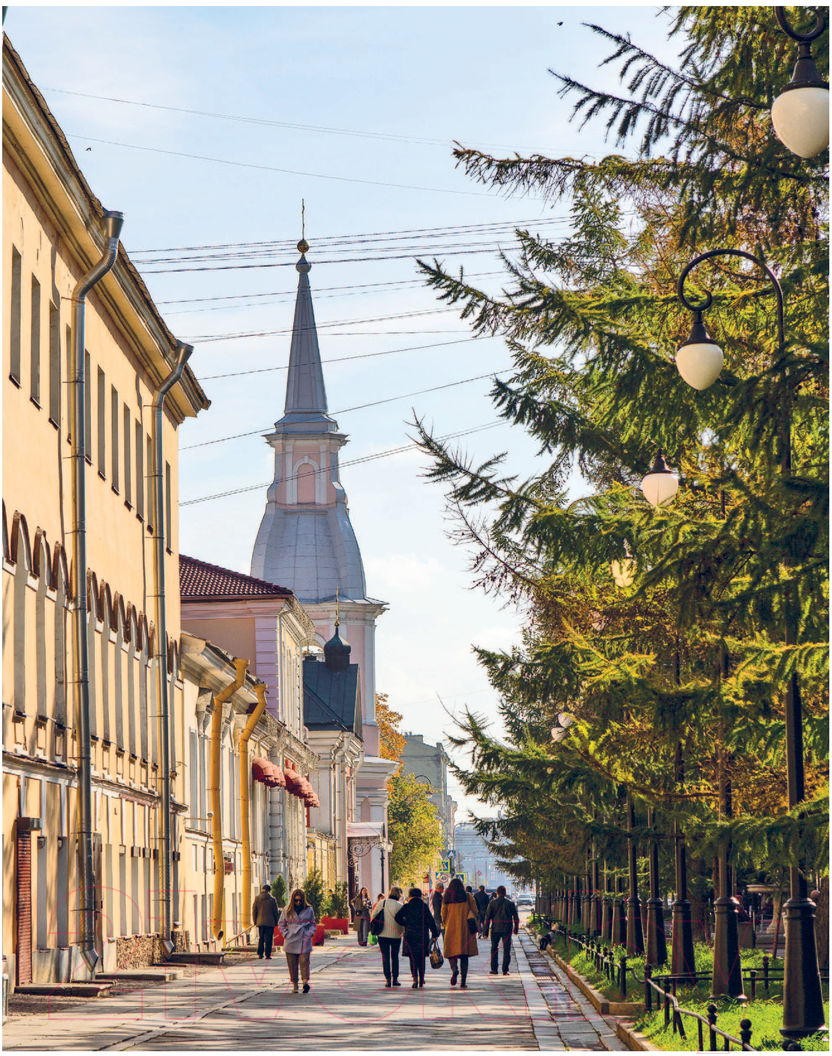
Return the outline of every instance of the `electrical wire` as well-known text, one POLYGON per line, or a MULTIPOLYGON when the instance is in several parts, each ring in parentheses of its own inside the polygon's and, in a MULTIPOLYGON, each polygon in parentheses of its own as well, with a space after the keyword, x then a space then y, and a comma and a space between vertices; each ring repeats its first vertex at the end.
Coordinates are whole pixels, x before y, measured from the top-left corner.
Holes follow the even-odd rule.
MULTIPOLYGON (((379 242, 412 241, 414 236, 424 239, 437 238, 453 235, 479 235, 521 229, 533 225, 545 226, 571 224, 571 219, 564 217, 541 217, 522 221, 493 221, 471 224, 403 229, 393 229, 385 231, 316 236, 314 240, 315 249, 337 246, 360 245, 364 246, 379 242)), ((249 242, 214 243, 141 250, 131 249, 131 257, 146 257, 151 254, 237 251, 241 249, 253 252, 275 250, 295 251, 297 240, 293 238, 279 240, 264 240, 249 242)), ((159 260, 145 260, 144 263, 157 263, 159 260)))
MULTIPOLYGON (((397 189, 410 190, 465 196, 494 197, 490 192, 431 187, 398 183, 299 170, 209 156, 180 151, 103 139, 72 132, 67 132, 66 137, 89 143, 95 143, 127 149, 137 150, 237 167, 273 172, 289 175, 397 189)), ((542 201, 546 199, 529 196, 531 200, 542 201)))
MULTIPOLYGON (((351 356, 337 357, 322 359, 321 363, 335 363, 374 358, 402 352, 435 348, 481 340, 477 337, 469 337, 451 341, 445 341, 413 346, 406 346, 402 348, 385 350, 377 352, 356 354, 351 356)), ((288 364, 228 372, 212 375, 203 375, 197 379, 200 383, 208 381, 271 372, 284 371, 288 370, 288 364)))
POLYGON ((292 327, 269 331, 253 332, 235 332, 219 334, 190 335, 187 339, 189 343, 198 342, 206 343, 224 340, 245 338, 255 336, 277 336, 294 333, 302 333, 344 326, 357 325, 411 318, 421 317, 432 314, 446 314, 450 312, 456 313, 458 309, 438 307, 436 308, 357 319, 338 320, 296 328, 292 327))
MULTIPOLYGON (((381 399, 331 412, 332 416, 339 415, 388 403, 414 396, 450 388, 495 376, 495 372, 491 371, 485 374, 408 393, 381 399)), ((230 435, 179 447, 180 452, 217 444, 254 435, 262 435, 269 431, 267 427, 230 435)))
MULTIPOLYGON (((331 134, 353 136, 388 141, 441 146, 447 148, 454 145, 454 139, 442 139, 367 130, 361 130, 287 122, 272 119, 252 117, 247 115, 225 114, 221 113, 100 95, 53 87, 43 89, 43 91, 144 108, 192 115, 227 121, 282 128, 319 134, 331 134)), ((517 146, 491 142, 481 144, 485 146, 495 146, 514 151, 517 146)))
MULTIPOLYGON (((183 507, 257 490, 270 486, 272 480, 267 482, 250 485, 192 499, 181 501, 178 506, 183 507)), ((401 446, 339 463, 341 468, 358 465, 388 457, 414 448, 418 446, 414 441, 401 446)), ((442 441, 469 435, 496 427, 506 423, 499 421, 485 424, 445 435, 437 438, 442 441)), ((330 467, 321 467, 313 472, 314 476, 330 471, 330 467)), ((280 481, 298 480, 300 474, 294 474, 280 481)))

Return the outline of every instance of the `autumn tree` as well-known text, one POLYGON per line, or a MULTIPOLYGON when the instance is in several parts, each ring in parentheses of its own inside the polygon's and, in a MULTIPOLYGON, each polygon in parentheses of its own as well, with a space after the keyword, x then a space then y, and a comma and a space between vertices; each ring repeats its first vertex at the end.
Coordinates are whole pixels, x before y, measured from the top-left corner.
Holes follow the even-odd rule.
POLYGON ((437 809, 429 800, 431 789, 418 781, 410 773, 400 773, 392 779, 392 790, 388 808, 388 831, 393 847, 390 864, 390 876, 402 886, 419 885, 423 876, 434 864, 443 846, 442 827, 437 809))

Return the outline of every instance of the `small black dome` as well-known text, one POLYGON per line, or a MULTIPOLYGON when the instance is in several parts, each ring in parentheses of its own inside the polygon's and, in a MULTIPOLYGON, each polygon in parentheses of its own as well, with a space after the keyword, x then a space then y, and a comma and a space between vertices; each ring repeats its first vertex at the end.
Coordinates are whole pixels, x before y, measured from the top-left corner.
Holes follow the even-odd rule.
POLYGON ((335 635, 324 645, 324 660, 327 667, 333 670, 345 670, 349 667, 350 660, 351 646, 341 638, 336 627, 335 635))

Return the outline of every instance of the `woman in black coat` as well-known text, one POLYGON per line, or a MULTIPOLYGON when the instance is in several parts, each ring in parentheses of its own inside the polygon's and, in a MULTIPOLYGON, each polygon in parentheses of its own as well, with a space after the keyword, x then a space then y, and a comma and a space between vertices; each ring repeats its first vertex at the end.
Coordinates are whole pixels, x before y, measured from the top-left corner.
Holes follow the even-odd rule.
POLYGON ((439 934, 439 929, 429 908, 423 900, 420 888, 412 887, 409 891, 408 901, 395 915, 396 922, 404 927, 403 950, 409 958, 413 980, 412 988, 424 987, 425 969, 425 960, 428 950, 431 935, 436 939, 439 934))

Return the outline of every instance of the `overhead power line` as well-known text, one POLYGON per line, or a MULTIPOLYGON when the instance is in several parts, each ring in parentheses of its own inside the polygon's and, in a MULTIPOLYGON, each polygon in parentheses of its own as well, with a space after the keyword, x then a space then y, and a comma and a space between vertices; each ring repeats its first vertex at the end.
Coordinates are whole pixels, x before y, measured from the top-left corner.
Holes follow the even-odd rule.
MULTIPOLYGON (((455 340, 438 342, 368 353, 361 353, 350 356, 322 359, 321 363, 335 363, 374 358, 402 352, 428 349, 476 341, 482 339, 477 337, 468 337, 455 340)), ((207 376, 202 375, 197 379, 201 383, 207 381, 270 372, 284 371, 288 370, 288 364, 238 371, 233 371, 207 376)))
MULTIPOLYGON (((333 415, 339 415, 388 403, 414 396, 450 388, 495 376, 495 372, 491 371, 485 374, 399 395, 381 399, 331 412, 327 412, 333 415)), ((180 447, 180 452, 217 444, 245 437, 263 434, 269 432, 271 427, 266 427, 258 429, 247 431, 180 447)))
MULTIPOLYGON (((441 146, 447 148, 453 146, 453 140, 368 130, 350 129, 301 123, 293 123, 247 115, 229 114, 121 98, 94 94, 59 88, 44 88, 45 91, 142 108, 200 116, 219 120, 282 128, 319 134, 331 134, 360 137, 386 141, 441 146)), ((514 151, 518 146, 484 141, 481 146, 495 146, 514 151)))
MULTIPOLYGON (((242 487, 179 502, 180 507, 188 506, 261 489, 269 486, 272 481, 242 487)), ((401 446, 340 463, 341 468, 362 464, 391 456, 417 447, 417 443, 411 442, 401 446)), ((487 430, 506 423, 498 421, 485 424, 445 435, 437 439, 443 441, 460 437, 487 430)), ((315 476, 325 472, 330 472, 329 467, 323 467, 313 472, 315 476)), ((298 480, 298 473, 284 479, 291 480, 298 480)))
MULTIPOLYGON (((491 192, 441 188, 407 184, 291 169, 269 165, 247 162, 192 153, 98 138, 76 133, 65 133, 68 137, 86 142, 112 146, 213 163, 303 177, 400 189, 466 196, 495 197, 491 192)), ((544 200, 537 197, 531 200, 544 200)))

